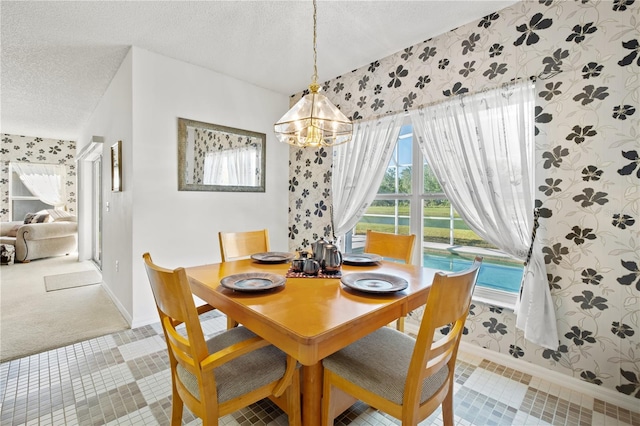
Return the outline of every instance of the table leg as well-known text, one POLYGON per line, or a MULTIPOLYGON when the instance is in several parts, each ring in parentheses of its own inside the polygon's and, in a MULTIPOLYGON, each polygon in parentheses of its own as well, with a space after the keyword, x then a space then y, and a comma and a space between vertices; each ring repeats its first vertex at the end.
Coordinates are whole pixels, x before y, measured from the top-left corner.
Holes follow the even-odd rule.
POLYGON ((320 362, 311 366, 302 366, 302 424, 305 426, 319 426, 321 423, 321 408, 322 386, 322 366, 320 362))

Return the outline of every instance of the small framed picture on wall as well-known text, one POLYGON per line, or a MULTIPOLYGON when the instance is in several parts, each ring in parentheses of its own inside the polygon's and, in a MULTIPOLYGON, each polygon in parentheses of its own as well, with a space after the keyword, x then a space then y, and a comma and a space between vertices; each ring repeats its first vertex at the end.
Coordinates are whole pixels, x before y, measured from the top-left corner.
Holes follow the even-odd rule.
POLYGON ((122 192, 122 179, 121 156, 121 149, 122 141, 118 141, 117 143, 111 146, 111 188, 112 192, 122 192))

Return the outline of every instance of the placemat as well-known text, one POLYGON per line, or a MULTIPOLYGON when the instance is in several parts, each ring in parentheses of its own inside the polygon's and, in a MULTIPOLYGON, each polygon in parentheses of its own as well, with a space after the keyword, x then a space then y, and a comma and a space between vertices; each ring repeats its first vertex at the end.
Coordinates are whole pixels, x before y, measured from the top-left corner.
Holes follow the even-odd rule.
POLYGON ((309 275, 302 272, 297 272, 289 269, 285 276, 288 278, 342 278, 342 270, 335 273, 329 274, 324 273, 320 272, 316 275, 309 275))

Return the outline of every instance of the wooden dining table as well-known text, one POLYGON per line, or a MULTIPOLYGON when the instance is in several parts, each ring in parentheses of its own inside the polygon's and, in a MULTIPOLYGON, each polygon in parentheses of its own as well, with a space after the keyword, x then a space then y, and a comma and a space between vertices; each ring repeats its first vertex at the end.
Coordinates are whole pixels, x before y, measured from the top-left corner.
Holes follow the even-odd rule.
POLYGON ((240 292, 223 287, 220 283, 222 279, 236 274, 257 273, 269 273, 286 276, 290 263, 275 264, 259 263, 251 259, 247 259, 185 268, 194 294, 299 361, 302 366, 302 425, 319 425, 321 420, 322 378, 322 359, 425 304, 432 281, 437 270, 385 261, 369 266, 342 266, 341 275, 356 273, 382 273, 406 280, 409 286, 403 291, 381 294, 358 291, 344 285, 339 277, 287 278, 284 285, 267 291, 253 292, 240 292))

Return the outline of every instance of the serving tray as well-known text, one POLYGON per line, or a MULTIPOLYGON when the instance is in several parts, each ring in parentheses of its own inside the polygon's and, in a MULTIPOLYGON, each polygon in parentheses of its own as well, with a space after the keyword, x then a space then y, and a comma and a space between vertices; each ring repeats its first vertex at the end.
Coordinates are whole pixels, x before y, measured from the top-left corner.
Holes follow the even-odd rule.
POLYGON ((300 271, 293 271, 291 268, 287 271, 286 276, 288 278, 330 278, 328 279, 337 278, 342 278, 342 271, 337 271, 333 273, 326 273, 321 271, 314 275, 310 275, 300 271))

